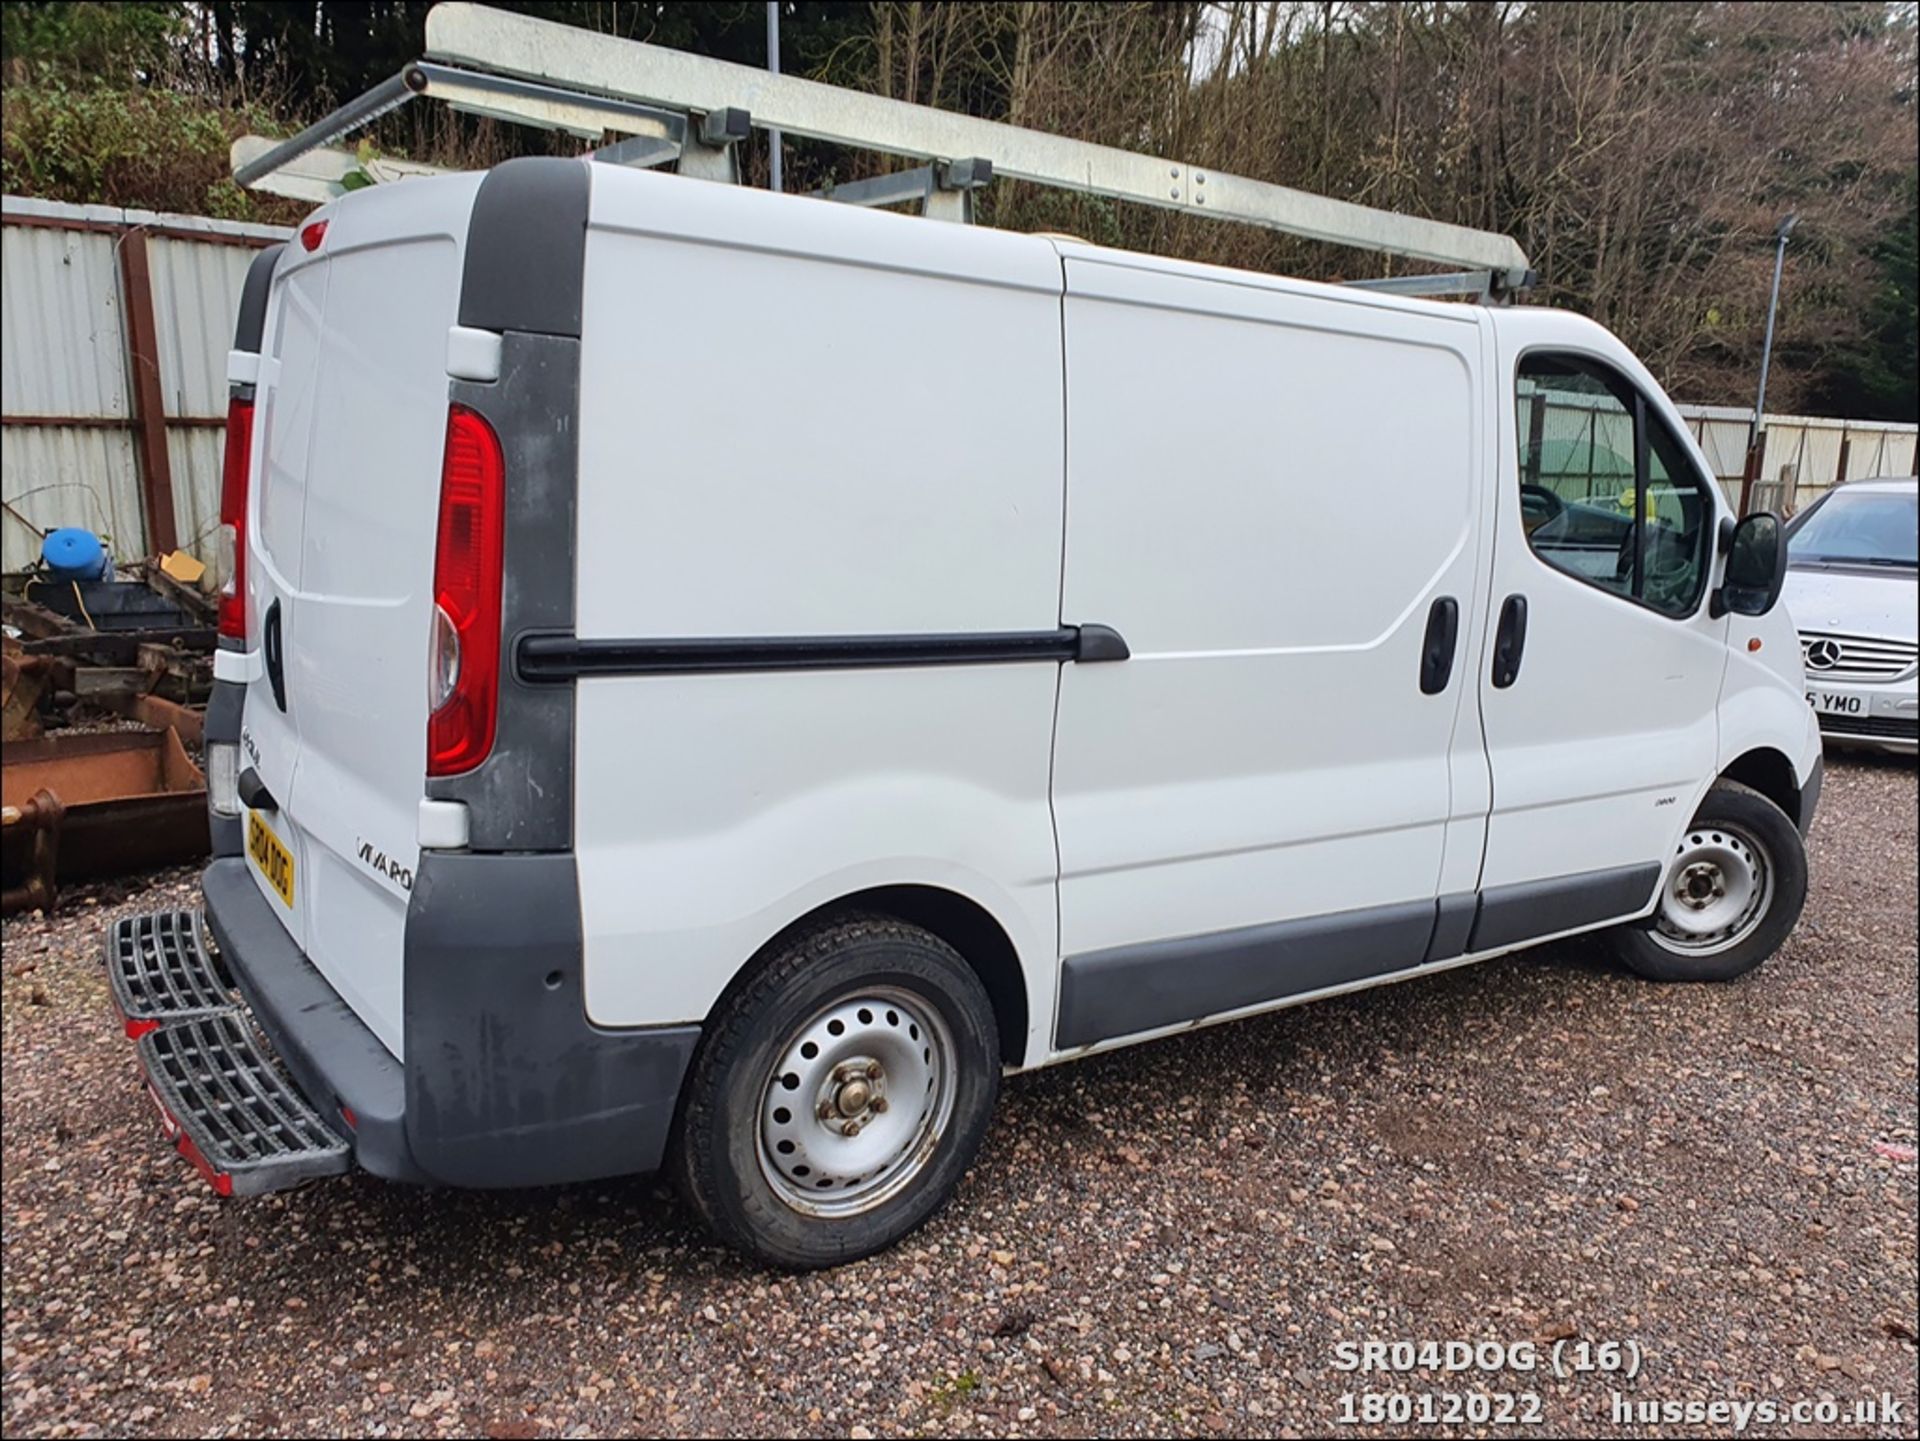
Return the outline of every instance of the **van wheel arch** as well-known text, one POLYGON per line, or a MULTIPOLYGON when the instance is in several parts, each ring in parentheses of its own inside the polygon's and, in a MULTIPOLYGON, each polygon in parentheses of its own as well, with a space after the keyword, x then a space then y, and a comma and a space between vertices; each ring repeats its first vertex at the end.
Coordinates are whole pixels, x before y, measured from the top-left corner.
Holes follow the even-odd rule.
POLYGON ((993 1006, 1004 1064, 1019 1065, 1024 1061, 1029 1023, 1029 1005, 1025 977, 1015 945, 998 920, 977 902, 957 892, 922 884, 898 884, 867 889, 832 900, 801 916, 770 938, 732 980, 711 1009, 716 1013, 760 965, 763 957, 778 951, 793 934, 846 914, 883 915, 924 929, 953 948, 977 974, 993 1006))
POLYGON ((1719 779, 1740 783, 1767 798, 1804 831, 1806 817, 1802 815, 1803 796, 1791 760, 1779 750, 1763 747, 1747 751, 1722 770, 1719 779))

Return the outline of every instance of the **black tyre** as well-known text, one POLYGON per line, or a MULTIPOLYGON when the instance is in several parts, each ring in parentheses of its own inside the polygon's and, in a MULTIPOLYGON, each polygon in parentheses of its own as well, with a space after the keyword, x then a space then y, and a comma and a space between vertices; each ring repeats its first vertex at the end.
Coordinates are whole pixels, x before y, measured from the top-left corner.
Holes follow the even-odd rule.
POLYGON ((1723 779, 1710 790, 1680 842, 1664 879, 1658 905, 1649 919, 1612 933, 1622 962, 1641 976, 1660 981, 1729 980, 1752 970, 1778 949, 1803 911, 1809 870, 1803 840, 1790 819, 1766 797, 1743 785, 1723 779))
POLYGON ((835 1265, 879 1252, 922 1224, 951 1196, 984 1137, 999 1085, 1000 1048, 992 1005, 977 975, 953 949, 926 931, 890 918, 860 915, 834 920, 784 941, 720 1007, 707 1028, 686 1084, 671 1165, 681 1192, 719 1238, 766 1263, 800 1270, 835 1265))

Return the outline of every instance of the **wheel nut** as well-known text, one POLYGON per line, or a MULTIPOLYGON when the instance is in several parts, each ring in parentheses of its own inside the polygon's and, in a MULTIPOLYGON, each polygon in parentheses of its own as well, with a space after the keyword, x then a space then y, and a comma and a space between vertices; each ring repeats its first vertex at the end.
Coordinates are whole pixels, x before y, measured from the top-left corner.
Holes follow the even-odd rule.
POLYGON ((877 1097, 872 1102, 871 1109, 877 1113, 883 1113, 887 1111, 889 1103, 885 1097, 877 1097))
POLYGON ((876 1060, 868 1063, 865 1069, 865 1073, 868 1078, 874 1080, 878 1080, 882 1074, 882 1068, 876 1060))

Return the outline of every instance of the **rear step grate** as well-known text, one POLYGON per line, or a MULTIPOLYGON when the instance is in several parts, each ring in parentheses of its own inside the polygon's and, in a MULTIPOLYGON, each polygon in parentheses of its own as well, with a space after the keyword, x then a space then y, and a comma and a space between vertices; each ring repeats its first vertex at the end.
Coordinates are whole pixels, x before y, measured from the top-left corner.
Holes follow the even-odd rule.
POLYGON ((222 1195, 249 1195, 281 1189, 309 1180, 346 1173, 352 1166, 348 1142, 321 1119, 272 1063, 249 1022, 236 1010, 167 1022, 140 1037, 137 1049, 170 1137, 222 1195))
POLYGON ((175 910, 125 918, 115 923, 108 932, 107 957, 111 993, 129 1037, 137 1038, 165 1022, 235 1011, 239 1003, 223 966, 210 949, 199 910, 175 910))

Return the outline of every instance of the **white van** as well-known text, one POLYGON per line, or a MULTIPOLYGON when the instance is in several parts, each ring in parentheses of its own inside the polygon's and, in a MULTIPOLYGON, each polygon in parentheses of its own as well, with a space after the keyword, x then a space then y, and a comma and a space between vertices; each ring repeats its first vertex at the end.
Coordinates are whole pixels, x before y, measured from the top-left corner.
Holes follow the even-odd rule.
POLYGON ((116 993, 175 1141, 224 1192, 261 1191, 357 1166, 395 1180, 512 1187, 669 1168, 694 1208, 730 1243, 784 1266, 828 1265, 883 1248, 932 1214, 974 1158, 1003 1074, 1608 927, 1627 966, 1658 979, 1731 978, 1770 955, 1799 916, 1821 768, 1771 515, 1736 522, 1667 397, 1615 337, 1571 314, 1406 299, 559 159, 523 159, 487 172, 366 189, 325 207, 258 270, 241 317, 229 499, 242 570, 210 733, 220 856, 205 871, 205 914, 145 916, 111 935, 116 993))

